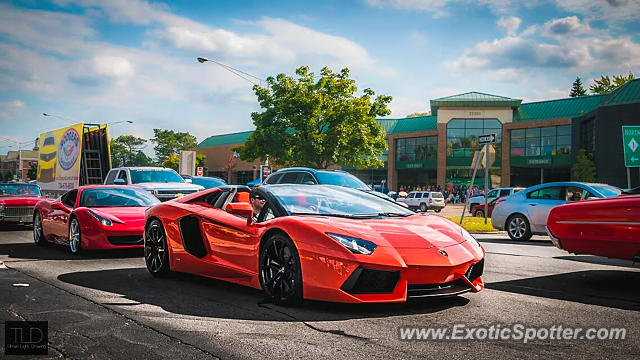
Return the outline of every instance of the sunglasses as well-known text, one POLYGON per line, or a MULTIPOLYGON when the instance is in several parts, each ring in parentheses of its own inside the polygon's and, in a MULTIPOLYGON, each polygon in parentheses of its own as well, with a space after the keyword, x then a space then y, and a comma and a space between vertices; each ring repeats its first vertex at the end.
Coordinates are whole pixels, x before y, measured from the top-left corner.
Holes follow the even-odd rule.
POLYGON ((257 200, 266 200, 260 196, 254 196, 253 198, 257 200))

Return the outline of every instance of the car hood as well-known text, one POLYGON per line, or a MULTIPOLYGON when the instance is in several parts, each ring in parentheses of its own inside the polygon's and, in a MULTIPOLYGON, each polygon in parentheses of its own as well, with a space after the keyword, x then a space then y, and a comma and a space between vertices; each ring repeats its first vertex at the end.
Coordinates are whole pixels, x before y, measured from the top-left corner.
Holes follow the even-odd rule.
POLYGON ((148 207, 141 206, 143 207, 104 207, 88 208, 92 211, 99 215, 104 217, 115 221, 121 223, 131 224, 140 223, 144 223, 145 217, 145 211, 148 207))
POLYGON ((35 206, 36 203, 43 199, 42 197, 32 196, 0 196, 0 204, 3 204, 5 206, 35 206))
POLYGON ((205 188, 203 186, 188 183, 172 182, 150 182, 146 183, 142 183, 132 184, 135 186, 140 187, 146 190, 161 190, 165 189, 178 190, 201 190, 205 188))
POLYGON ((305 216, 304 223, 308 225, 314 223, 315 227, 324 231, 361 238, 376 243, 377 246, 412 249, 426 249, 434 247, 443 248, 465 242, 461 234, 461 228, 454 223, 439 216, 417 214, 403 218, 387 218, 353 219, 319 216, 305 216))

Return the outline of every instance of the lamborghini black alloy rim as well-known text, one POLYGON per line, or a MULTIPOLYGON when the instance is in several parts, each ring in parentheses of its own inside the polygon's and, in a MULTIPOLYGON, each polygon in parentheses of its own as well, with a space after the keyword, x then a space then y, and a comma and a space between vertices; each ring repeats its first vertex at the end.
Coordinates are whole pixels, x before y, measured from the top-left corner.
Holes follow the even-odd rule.
POLYGON ((294 249, 291 249, 288 243, 281 239, 274 239, 268 247, 262 250, 263 254, 261 266, 261 274, 265 290, 273 297, 281 300, 285 300, 295 292, 296 278, 298 269, 293 253, 294 249))
POLYGON ((145 246, 144 248, 146 265, 151 272, 157 272, 161 270, 163 263, 165 249, 164 244, 164 235, 162 230, 158 224, 154 223, 148 229, 146 233, 145 246))

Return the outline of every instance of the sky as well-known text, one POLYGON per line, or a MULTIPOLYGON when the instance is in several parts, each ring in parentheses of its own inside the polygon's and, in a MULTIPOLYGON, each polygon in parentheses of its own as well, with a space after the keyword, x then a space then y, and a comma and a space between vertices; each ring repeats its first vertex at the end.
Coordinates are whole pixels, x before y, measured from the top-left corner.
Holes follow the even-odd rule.
MULTIPOLYGON (((586 87, 602 74, 640 74, 640 0, 454 0, 194 1, 99 0, 0 1, 0 155, 21 146, 28 149, 39 134, 74 122, 101 123, 127 121, 110 126, 111 137, 128 134, 150 139, 155 128, 190 132, 199 142, 212 135, 253 129, 250 113, 260 110, 250 82, 211 62, 200 64, 195 59, 202 55, 263 79, 281 73, 293 75, 297 66, 308 65, 315 73, 325 66, 337 71, 347 66, 359 89, 372 88, 376 93, 393 96, 391 118, 401 118, 411 113, 429 111, 429 99, 475 91, 522 99, 526 102, 566 97, 577 75, 586 87), (41 113, 53 114, 63 118, 45 117, 41 113)), ((152 155, 152 143, 144 151, 152 155)))

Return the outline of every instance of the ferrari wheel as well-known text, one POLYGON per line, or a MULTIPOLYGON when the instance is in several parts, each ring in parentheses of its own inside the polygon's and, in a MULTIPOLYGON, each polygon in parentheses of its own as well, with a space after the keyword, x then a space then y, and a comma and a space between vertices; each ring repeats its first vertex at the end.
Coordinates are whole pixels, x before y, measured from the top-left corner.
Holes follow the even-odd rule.
POLYGON ((71 220, 69 227, 69 244, 71 252, 75 254, 79 253, 81 249, 81 234, 80 225, 78 219, 74 217, 71 220))
POLYGON ((517 214, 510 217, 507 221, 507 231, 510 238, 515 241, 528 241, 532 236, 530 226, 528 221, 523 215, 517 214))
POLYGON ((34 214, 33 223, 33 236, 35 244, 39 246, 39 245, 43 245, 46 241, 44 238, 42 226, 42 222, 40 213, 36 211, 34 214))
POLYGON ((145 231, 144 250, 145 262, 148 270, 152 276, 158 277, 167 275, 170 271, 166 237, 162 223, 156 219, 149 223, 145 231))
POLYGON ((421 203, 419 207, 420 211, 422 212, 426 212, 428 209, 426 204, 425 203, 421 203))
POLYGON ((292 241, 287 237, 282 235, 274 235, 265 241, 261 248, 259 257, 260 271, 259 278, 261 286, 267 297, 277 304, 290 305, 294 305, 298 303, 302 300, 302 276, 299 256, 296 248, 292 241))

